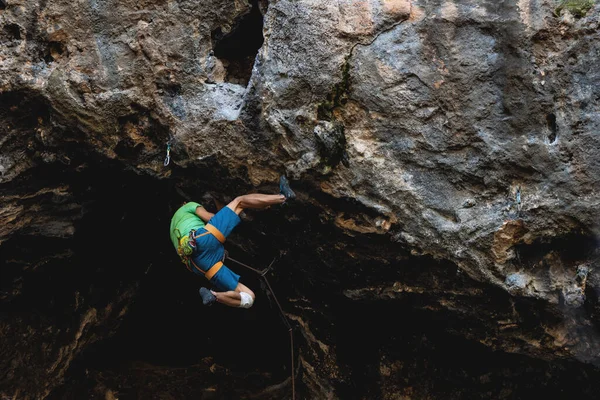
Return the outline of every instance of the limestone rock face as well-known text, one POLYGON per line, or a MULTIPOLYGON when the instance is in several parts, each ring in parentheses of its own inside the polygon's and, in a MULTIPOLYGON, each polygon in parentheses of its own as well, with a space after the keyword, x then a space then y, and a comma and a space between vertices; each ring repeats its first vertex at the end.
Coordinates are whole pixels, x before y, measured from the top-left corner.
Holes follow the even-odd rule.
MULTIPOLYGON (((276 291, 296 334, 296 389, 305 398, 485 398, 528 394, 513 378, 519 376, 552 390, 578 374, 586 375, 583 386, 569 387, 571 395, 592 396, 600 374, 599 291, 600 61, 599 6, 574 13, 550 0, 475 1, 347 0, 210 1, 0 0, 0 205, 1 289, 0 397, 38 399, 53 395, 92 396, 68 382, 102 381, 93 391, 101 398, 111 398, 124 374, 109 381, 96 364, 86 379, 76 373, 86 349, 121 330, 150 265, 170 288, 155 287, 178 299, 177 285, 189 277, 171 272, 180 268, 165 233, 171 213, 183 199, 199 201, 218 208, 245 191, 277 192, 278 175, 287 173, 298 196, 296 202, 267 212, 245 212, 242 225, 227 245, 259 263, 279 253, 276 291), (435 373, 474 388, 449 391, 436 384, 435 373), (488 359, 509 367, 501 373, 479 364, 488 359), (530 373, 522 360, 529 360, 541 373, 530 373), (482 354, 464 358, 459 349, 482 354)), ((245 386, 236 395, 280 398, 290 396, 291 380, 259 373, 268 389, 245 386)), ((175 394, 173 387, 160 387, 166 397, 226 395, 206 382, 206 376, 181 384, 202 391, 175 394)), ((217 363, 193 364, 212 378, 232 379, 241 375, 215 372, 217 363)), ((133 376, 127 384, 145 386, 133 376)))

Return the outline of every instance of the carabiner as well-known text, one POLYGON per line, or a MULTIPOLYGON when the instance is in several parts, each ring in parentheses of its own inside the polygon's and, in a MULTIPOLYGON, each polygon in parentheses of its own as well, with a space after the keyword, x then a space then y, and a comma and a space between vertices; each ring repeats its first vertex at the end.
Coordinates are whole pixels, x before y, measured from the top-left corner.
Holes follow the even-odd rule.
POLYGON ((171 144, 169 140, 167 143, 167 152, 166 157, 164 161, 164 166, 168 166, 168 165, 170 161, 170 152, 171 144))

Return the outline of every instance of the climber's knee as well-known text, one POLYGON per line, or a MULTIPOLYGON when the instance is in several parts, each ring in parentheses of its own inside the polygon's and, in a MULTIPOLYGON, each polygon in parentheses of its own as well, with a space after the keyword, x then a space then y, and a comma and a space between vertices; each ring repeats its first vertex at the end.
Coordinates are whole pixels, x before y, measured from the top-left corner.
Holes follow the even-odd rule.
POLYGON ((239 293, 240 295, 240 308, 249 308, 253 305, 254 301, 254 296, 253 296, 243 291, 239 293))

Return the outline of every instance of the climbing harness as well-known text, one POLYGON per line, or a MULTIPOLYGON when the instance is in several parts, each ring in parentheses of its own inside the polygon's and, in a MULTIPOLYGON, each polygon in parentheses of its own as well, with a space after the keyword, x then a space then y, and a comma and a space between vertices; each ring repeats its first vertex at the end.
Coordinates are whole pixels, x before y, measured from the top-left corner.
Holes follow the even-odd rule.
POLYGON ((168 165, 170 161, 170 154, 171 146, 171 142, 170 139, 167 143, 166 157, 164 161, 164 166, 168 166, 168 165))
MULTIPOLYGON (((183 236, 179 230, 177 230, 178 245, 177 252, 181 260, 189 271, 193 272, 190 265, 203 274, 209 280, 224 266, 223 261, 227 259, 256 273, 262 277, 268 289, 267 295, 271 294, 278 308, 283 321, 288 330, 290 342, 291 375, 292 393, 292 400, 296 400, 295 393, 295 371, 293 330, 266 276, 278 257, 273 259, 267 268, 260 270, 243 263, 228 256, 228 254, 225 250, 223 260, 216 263, 205 272, 193 262, 192 255, 197 248, 196 239, 205 235, 211 234, 223 245, 226 240, 225 236, 214 226, 210 224, 206 224, 204 228, 206 232, 196 235, 196 230, 192 229, 187 235, 183 236)), ((167 143, 166 157, 164 161, 164 167, 168 166, 170 159, 171 139, 167 143)), ((179 188, 175 187, 175 189, 182 194, 179 188)), ((182 196, 186 198, 189 196, 182 196)))
POLYGON ((212 234, 222 245, 226 240, 224 235, 214 226, 210 224, 205 224, 204 228, 207 232, 196 235, 196 230, 190 230, 189 234, 181 237, 179 237, 179 245, 177 251, 180 258, 188 270, 192 271, 190 264, 197 270, 200 272, 209 280, 224 266, 222 261, 217 262, 206 271, 203 271, 199 266, 195 264, 191 256, 196 249, 196 239, 205 235, 212 234))
POLYGON ((210 224, 207 224, 203 227, 208 231, 196 237, 198 237, 203 236, 209 233, 213 235, 221 244, 224 244, 226 240, 225 236, 214 226, 210 224))
POLYGON ((225 258, 258 274, 263 278, 270 293, 273 297, 278 308, 281 316, 288 330, 290 338, 291 373, 292 393, 292 399, 295 400, 295 383, 294 352, 293 331, 291 326, 266 276, 269 271, 274 263, 278 258, 277 256, 272 260, 268 267, 263 270, 259 270, 241 262, 234 259, 226 255, 225 258))

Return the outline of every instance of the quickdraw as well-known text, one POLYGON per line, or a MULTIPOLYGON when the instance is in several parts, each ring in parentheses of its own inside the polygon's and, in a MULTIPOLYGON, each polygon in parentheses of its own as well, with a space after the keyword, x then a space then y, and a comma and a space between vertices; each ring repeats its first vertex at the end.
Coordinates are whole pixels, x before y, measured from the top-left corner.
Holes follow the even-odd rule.
POLYGON ((171 142, 170 139, 167 143, 166 157, 164 161, 164 166, 168 166, 168 165, 170 161, 170 154, 171 146, 171 142))

